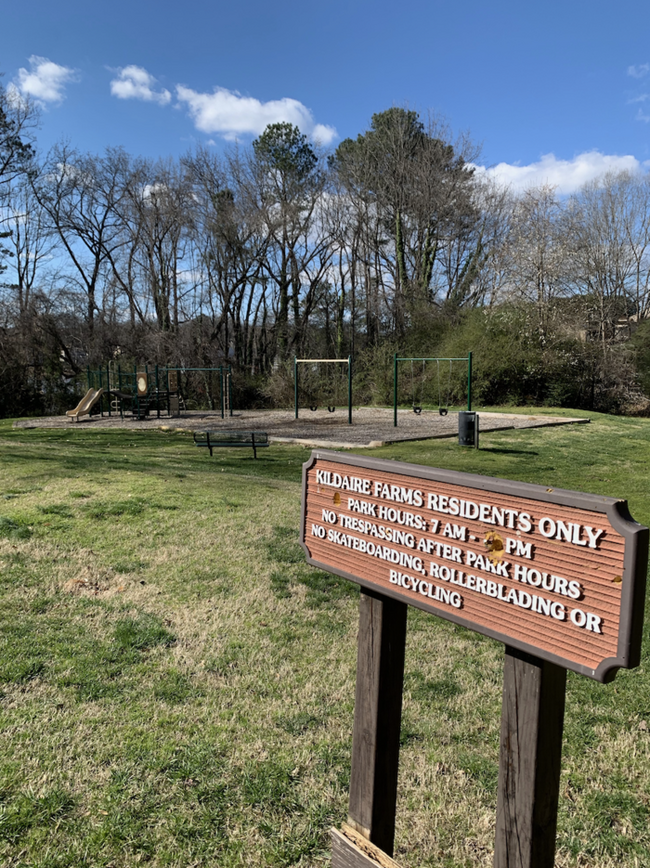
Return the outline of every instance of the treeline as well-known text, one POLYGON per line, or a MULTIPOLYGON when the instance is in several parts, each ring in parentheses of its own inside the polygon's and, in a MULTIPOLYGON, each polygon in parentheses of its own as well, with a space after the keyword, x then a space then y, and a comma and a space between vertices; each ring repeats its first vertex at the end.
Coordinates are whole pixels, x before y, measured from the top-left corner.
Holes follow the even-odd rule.
MULTIPOLYGON (((0 92, 0 415, 62 411, 86 370, 108 362, 233 367, 236 406, 291 403, 292 357, 355 357, 355 402, 383 402, 391 400, 393 351, 405 356, 475 356, 477 403, 525 402, 644 412, 648 388, 650 284, 650 183, 646 174, 609 174, 563 200, 548 186, 516 196, 490 182, 475 164, 477 153, 468 137, 454 138, 438 121, 398 107, 374 115, 369 129, 325 154, 289 123, 272 124, 248 147, 236 146, 221 155, 200 146, 178 160, 145 160, 113 147, 99 155, 82 153, 63 142, 42 158, 35 153, 35 109, 0 92)), ((423 389, 428 372, 417 370, 404 380, 405 390, 423 389)), ((449 398, 462 400, 463 379, 453 374, 449 398)))

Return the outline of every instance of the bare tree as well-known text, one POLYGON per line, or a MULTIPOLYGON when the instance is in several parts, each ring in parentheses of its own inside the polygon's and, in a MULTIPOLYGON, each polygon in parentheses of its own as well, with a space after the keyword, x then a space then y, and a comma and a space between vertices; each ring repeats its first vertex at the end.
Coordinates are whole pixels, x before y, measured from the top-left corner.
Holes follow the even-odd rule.
POLYGON ((38 122, 38 113, 33 103, 14 92, 10 94, 0 86, 0 186, 8 185, 31 170, 33 166, 34 156, 33 142, 34 132, 38 122))
POLYGON ((632 278, 629 284, 628 294, 634 310, 632 317, 637 324, 650 316, 650 178, 646 175, 628 176, 630 206, 626 220, 626 233, 634 261, 634 269, 632 278))
POLYGON ((29 315, 32 308, 32 297, 42 271, 43 265, 50 261, 55 242, 48 230, 46 223, 46 216, 35 197, 28 177, 17 178, 4 192, 0 214, 0 224, 6 232, 7 244, 10 251, 12 266, 5 287, 10 293, 11 305, 15 307, 18 319, 24 321, 29 315))
POLYGON ((507 189, 487 179, 482 179, 476 189, 476 201, 481 217, 466 238, 461 235, 455 243, 461 249, 456 260, 459 264, 453 269, 446 269, 446 273, 454 275, 449 287, 449 294, 456 297, 461 304, 477 307, 483 306, 492 307, 505 298, 510 279, 509 242, 512 233, 517 201, 507 189), (471 249, 463 251, 463 246, 471 249))
POLYGON ((128 156, 119 149, 109 149, 103 158, 80 154, 64 144, 55 147, 49 155, 43 169, 34 182, 33 188, 38 201, 48 217, 51 230, 56 235, 72 266, 72 272, 85 296, 85 318, 91 352, 93 347, 96 314, 104 312, 104 300, 102 292, 109 278, 111 265, 125 241, 118 209, 126 194, 124 179, 129 160, 128 156))
MULTIPOLYGON (((0 209, 3 205, 3 200, 11 186, 19 179, 26 177, 34 170, 34 152, 32 144, 33 131, 38 118, 35 106, 15 93, 8 95, 4 88, 0 87, 0 209)), ((10 229, 0 227, 0 275, 6 269, 3 259, 12 255, 12 251, 3 245, 3 241, 9 237, 10 229)))
POLYGON ((128 206, 119 210, 127 216, 127 222, 130 227, 130 239, 142 283, 141 291, 147 294, 152 303, 158 329, 162 331, 177 330, 180 323, 183 288, 181 284, 181 273, 186 254, 188 214, 191 201, 191 189, 182 167, 166 162, 140 161, 137 171, 132 173, 124 194, 128 199, 128 206))
POLYGON ((249 207, 246 191, 242 189, 242 177, 245 173, 238 152, 231 153, 225 163, 204 149, 200 149, 184 159, 192 184, 194 205, 192 209, 191 230, 200 285, 205 287, 201 305, 209 312, 211 328, 208 340, 217 347, 221 358, 232 358, 238 367, 252 369, 263 367, 266 361, 256 356, 256 336, 267 283, 264 266, 269 237, 256 209, 249 207))
POLYGON ((371 299, 376 286, 383 303, 391 311, 393 328, 398 338, 403 339, 413 320, 419 317, 424 306, 435 306, 445 299, 457 301, 467 295, 472 276, 482 267, 485 257, 476 228, 481 216, 476 197, 476 183, 471 161, 476 155, 468 139, 462 138, 451 145, 448 130, 432 116, 426 126, 415 111, 393 108, 373 116, 370 129, 355 140, 348 139, 341 143, 332 160, 332 165, 363 221, 366 252, 366 296, 371 299))
POLYGON ((505 264, 509 285, 509 297, 530 303, 536 313, 535 325, 540 345, 544 346, 548 337, 550 319, 553 315, 555 301, 571 291, 568 268, 568 254, 562 206, 556 195, 555 187, 547 185, 528 189, 515 200, 510 223, 510 230, 501 254, 505 264))
POLYGON ((586 300, 591 314, 591 331, 601 347, 603 358, 607 356, 608 346, 617 338, 620 324, 626 324, 628 333, 630 317, 646 307, 646 294, 647 278, 642 272, 647 269, 646 254, 648 246, 648 200, 644 194, 646 185, 637 187, 637 181, 628 173, 609 174, 584 187, 569 200, 566 213, 566 235, 570 244, 572 277, 578 290, 586 300))
POLYGON ((248 164, 248 201, 257 211, 266 228, 270 240, 265 261, 265 269, 277 288, 275 321, 278 352, 281 360, 286 359, 292 346, 304 346, 304 331, 318 296, 318 288, 328 264, 329 243, 319 207, 325 186, 325 176, 316 153, 299 129, 287 123, 271 124, 253 144, 253 157, 248 164), (293 330, 289 326, 290 310, 293 318, 293 330))

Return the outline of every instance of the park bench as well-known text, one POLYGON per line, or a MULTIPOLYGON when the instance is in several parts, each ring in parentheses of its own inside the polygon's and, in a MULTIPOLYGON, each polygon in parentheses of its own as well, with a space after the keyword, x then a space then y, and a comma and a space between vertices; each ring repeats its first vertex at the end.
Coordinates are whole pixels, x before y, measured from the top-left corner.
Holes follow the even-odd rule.
POLYGON ((269 442, 268 433, 255 431, 246 432, 226 430, 219 431, 200 431, 194 432, 194 442, 197 447, 204 447, 208 448, 211 456, 214 448, 223 447, 248 447, 253 449, 254 458, 257 458, 256 450, 260 447, 269 447, 269 442))

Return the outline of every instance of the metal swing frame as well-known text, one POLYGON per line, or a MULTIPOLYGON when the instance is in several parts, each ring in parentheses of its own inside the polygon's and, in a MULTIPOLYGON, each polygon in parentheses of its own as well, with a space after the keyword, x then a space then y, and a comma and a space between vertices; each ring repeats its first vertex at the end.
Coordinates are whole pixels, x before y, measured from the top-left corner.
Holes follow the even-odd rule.
POLYGON ((399 357, 394 353, 394 427, 398 427, 398 418, 397 414, 398 402, 398 362, 438 362, 449 362, 450 364, 454 362, 463 362, 467 363, 467 410, 471 412, 472 398, 472 352, 469 352, 467 357, 450 358, 436 357, 399 357))
MULTIPOLYGON (((348 368, 348 424, 352 426, 352 355, 346 358, 340 359, 302 359, 294 358, 294 393, 295 419, 299 419, 299 387, 298 364, 347 364, 348 368)), ((330 403, 327 407, 329 412, 334 412, 335 406, 330 403)), ((310 405, 311 410, 317 409, 314 405, 310 405)))

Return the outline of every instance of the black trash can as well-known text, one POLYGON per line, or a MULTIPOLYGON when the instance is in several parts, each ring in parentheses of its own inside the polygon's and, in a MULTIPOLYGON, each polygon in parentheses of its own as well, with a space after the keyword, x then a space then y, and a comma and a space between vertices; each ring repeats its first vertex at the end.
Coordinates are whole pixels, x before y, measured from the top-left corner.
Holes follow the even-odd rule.
POLYGON ((479 442, 479 418, 478 413, 471 411, 459 411, 459 445, 474 447, 478 448, 479 442))

